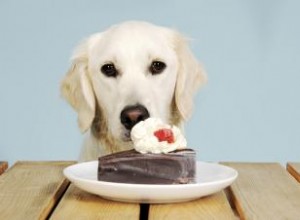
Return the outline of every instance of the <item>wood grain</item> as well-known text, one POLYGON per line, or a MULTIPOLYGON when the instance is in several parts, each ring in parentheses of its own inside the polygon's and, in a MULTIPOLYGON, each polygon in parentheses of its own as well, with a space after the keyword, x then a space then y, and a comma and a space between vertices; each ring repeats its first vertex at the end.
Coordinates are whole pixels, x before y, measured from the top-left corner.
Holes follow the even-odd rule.
POLYGON ((207 197, 201 198, 197 200, 192 201, 183 203, 165 204, 155 205, 150 205, 149 214, 149 219, 151 220, 168 219, 177 220, 187 219, 191 220, 195 219, 237 219, 233 212, 228 201, 224 192, 221 192, 217 193, 207 197))
POLYGON ((300 183, 300 163, 296 163, 290 162, 288 163, 287 164, 287 169, 290 174, 300 183))
POLYGON ((121 219, 139 219, 140 209, 139 204, 135 204, 115 202, 103 199, 101 197, 87 193, 78 188, 71 184, 58 206, 55 210, 50 219, 98 219, 120 220, 121 219))
POLYGON ((0 161, 0 176, 8 167, 8 163, 3 161, 0 161))
POLYGON ((300 186, 293 177, 287 173, 285 169, 276 163, 222 163, 232 167, 238 171, 239 175, 236 181, 230 186, 233 196, 233 200, 241 219, 290 219, 288 220, 296 219, 298 220, 300 216, 300 186))
POLYGON ((18 162, 0 177, 0 219, 45 219, 54 207, 69 183, 63 176, 62 171, 66 166, 72 164, 72 162, 18 162))

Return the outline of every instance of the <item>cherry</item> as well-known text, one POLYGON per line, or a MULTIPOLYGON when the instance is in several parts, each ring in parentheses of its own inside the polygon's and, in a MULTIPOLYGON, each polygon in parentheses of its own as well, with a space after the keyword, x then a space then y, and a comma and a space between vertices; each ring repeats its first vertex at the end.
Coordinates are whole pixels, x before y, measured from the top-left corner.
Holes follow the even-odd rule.
POLYGON ((169 143, 173 143, 175 142, 173 133, 171 129, 163 128, 165 129, 160 129, 154 132, 154 135, 158 138, 159 142, 166 141, 169 143))

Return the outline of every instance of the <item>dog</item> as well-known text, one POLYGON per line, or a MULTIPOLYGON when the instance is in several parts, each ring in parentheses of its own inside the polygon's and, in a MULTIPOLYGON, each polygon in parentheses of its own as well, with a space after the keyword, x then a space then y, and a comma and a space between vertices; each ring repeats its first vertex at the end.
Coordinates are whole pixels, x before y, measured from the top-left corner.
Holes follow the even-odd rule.
POLYGON ((86 136, 80 156, 79 161, 95 160, 100 156, 125 150, 132 149, 133 145, 130 136, 131 128, 137 123, 149 117, 161 118, 165 123, 173 124, 183 129, 184 122, 190 117, 193 107, 193 97, 197 89, 207 81, 206 73, 193 55, 184 36, 175 30, 140 21, 128 21, 111 27, 106 31, 92 35, 79 44, 71 58, 72 64, 61 84, 61 94, 77 112, 79 128, 86 136))

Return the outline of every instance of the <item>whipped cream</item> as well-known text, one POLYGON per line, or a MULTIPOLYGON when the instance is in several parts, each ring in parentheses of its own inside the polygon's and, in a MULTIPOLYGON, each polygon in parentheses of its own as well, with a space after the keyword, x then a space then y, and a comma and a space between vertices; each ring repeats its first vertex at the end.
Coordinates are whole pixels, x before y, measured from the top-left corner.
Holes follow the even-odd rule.
POLYGON ((156 118, 149 118, 144 121, 140 122, 133 127, 131 131, 131 138, 134 144, 135 150, 143 154, 148 153, 152 153, 156 154, 163 153, 167 153, 178 149, 182 149, 186 148, 187 144, 185 137, 182 134, 180 130, 177 126, 173 126, 163 123, 160 119, 156 118), (174 138, 174 142, 170 143, 167 141, 161 141, 153 134, 160 129, 168 129, 172 130, 174 138))

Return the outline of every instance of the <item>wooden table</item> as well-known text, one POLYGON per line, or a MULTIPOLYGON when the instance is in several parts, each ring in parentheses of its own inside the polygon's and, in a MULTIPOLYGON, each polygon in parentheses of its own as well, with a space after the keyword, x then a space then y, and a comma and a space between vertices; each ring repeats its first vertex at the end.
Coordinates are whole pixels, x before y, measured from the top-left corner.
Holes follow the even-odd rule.
POLYGON ((109 201, 83 191, 77 188, 63 177, 62 170, 74 162, 66 161, 55 161, 53 162, 18 162, 3 173, 7 167, 7 163, 0 162, 0 219, 115 219, 190 219, 294 219, 300 219, 300 163, 288 163, 286 169, 277 163, 240 163, 226 162, 225 165, 235 168, 239 173, 238 179, 227 189, 207 197, 188 202, 175 204, 133 204, 109 201))

